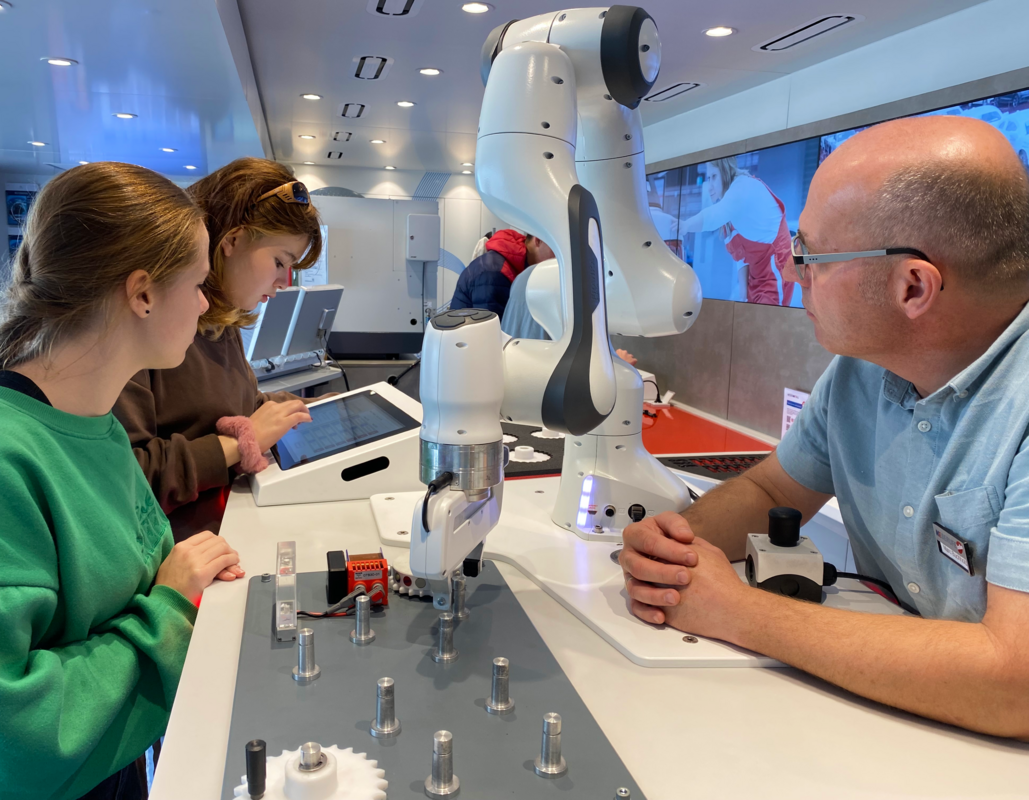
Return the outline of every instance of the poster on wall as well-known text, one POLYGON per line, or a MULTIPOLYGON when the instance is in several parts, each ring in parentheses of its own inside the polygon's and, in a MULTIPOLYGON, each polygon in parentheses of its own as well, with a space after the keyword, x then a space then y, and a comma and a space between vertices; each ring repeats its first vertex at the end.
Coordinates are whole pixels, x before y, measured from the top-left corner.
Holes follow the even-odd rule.
POLYGON ((5 197, 6 201, 7 225, 13 227, 19 227, 24 225, 38 188, 35 184, 6 184, 5 197))
POLYGON ((810 398, 810 394, 797 390, 785 388, 784 393, 782 426, 780 439, 785 438, 786 434, 796 419, 806 402, 810 398))
POLYGON ((8 234, 8 258, 13 261, 16 252, 18 248, 22 243, 23 237, 21 234, 8 234))

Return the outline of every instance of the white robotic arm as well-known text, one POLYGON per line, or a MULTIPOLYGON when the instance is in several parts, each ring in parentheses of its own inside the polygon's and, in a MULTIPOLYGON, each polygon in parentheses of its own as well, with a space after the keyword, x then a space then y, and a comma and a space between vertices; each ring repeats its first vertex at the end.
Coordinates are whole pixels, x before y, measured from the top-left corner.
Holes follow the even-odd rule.
POLYGON ((634 518, 633 509, 682 509, 690 502, 684 485, 648 455, 641 445, 642 385, 636 371, 613 357, 608 332, 653 336, 683 332, 700 308, 700 288, 691 270, 665 246, 651 220, 646 202, 641 122, 636 106, 657 79, 661 47, 654 22, 641 8, 614 6, 557 12, 507 24, 493 31, 483 48, 483 77, 486 84, 478 134, 476 184, 484 203, 501 219, 541 237, 555 251, 556 259, 538 265, 530 282, 530 309, 551 335, 553 341, 511 340, 501 350, 498 318, 486 311, 453 311, 434 320, 427 333, 422 358, 422 479, 430 488, 413 515, 411 553, 412 573, 429 580, 439 609, 449 604, 450 581, 496 523, 500 513, 503 445, 499 419, 543 426, 581 439, 578 458, 588 461, 581 484, 563 481, 554 520, 568 528, 593 529, 598 497, 613 529, 634 518), (636 470, 635 483, 608 475, 636 470))

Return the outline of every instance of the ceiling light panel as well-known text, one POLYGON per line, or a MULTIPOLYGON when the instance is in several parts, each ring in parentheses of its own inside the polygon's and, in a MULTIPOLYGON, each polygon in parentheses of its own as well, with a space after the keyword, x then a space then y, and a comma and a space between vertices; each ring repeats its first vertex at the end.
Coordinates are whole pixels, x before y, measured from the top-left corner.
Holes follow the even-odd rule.
POLYGON ((136 118, 138 115, 132 113, 124 112, 116 112, 111 115, 119 119, 127 120, 136 118))
POLYGON ((482 2, 470 2, 462 5, 461 7, 463 11, 473 14, 482 14, 494 9, 491 4, 482 2))
POLYGON ((312 140, 316 139, 316 135, 306 134, 302 134, 298 137, 305 140, 312 140))
POLYGON ((419 73, 426 76, 437 76, 443 73, 441 69, 430 67, 419 69, 419 73))
POLYGON ((704 34, 710 37, 717 38, 727 37, 737 32, 736 29, 725 26, 716 26, 705 30, 704 29, 704 34))
POLYGON ((362 117, 364 115, 366 108, 366 104, 356 103, 345 103, 338 107, 338 114, 342 117, 354 119, 362 117))
POLYGON ((380 80, 386 77, 393 62, 393 58, 375 55, 359 55, 352 60, 354 77, 363 80, 380 80))
POLYGON ((682 82, 673 85, 644 98, 645 101, 658 103, 665 102, 703 85, 695 82, 682 82))
POLYGON ((52 66, 61 67, 68 67, 79 64, 76 60, 62 57, 54 57, 44 57, 39 60, 45 61, 52 66))
POLYGON ((816 18, 790 31, 784 33, 753 47, 752 50, 760 52, 778 52, 791 49, 846 26, 864 20, 863 16, 855 14, 836 14, 816 18))
POLYGON ((386 144, 386 141, 381 139, 372 139, 369 143, 377 145, 386 144))
POLYGON ((412 101, 406 100, 401 100, 396 103, 398 107, 405 108, 410 108, 416 105, 416 103, 412 101))
POLYGON ((315 93, 305 93, 300 96, 304 99, 314 101, 321 100, 323 96, 315 93))

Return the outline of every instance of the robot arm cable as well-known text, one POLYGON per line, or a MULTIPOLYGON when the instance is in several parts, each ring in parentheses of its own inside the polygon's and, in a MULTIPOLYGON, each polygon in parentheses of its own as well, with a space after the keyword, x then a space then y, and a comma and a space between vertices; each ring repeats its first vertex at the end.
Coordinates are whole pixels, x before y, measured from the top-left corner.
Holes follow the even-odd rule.
POLYGON ((450 471, 444 471, 433 480, 429 482, 422 506, 421 519, 423 530, 427 532, 431 530, 428 520, 428 504, 431 496, 452 482, 454 477, 450 471))

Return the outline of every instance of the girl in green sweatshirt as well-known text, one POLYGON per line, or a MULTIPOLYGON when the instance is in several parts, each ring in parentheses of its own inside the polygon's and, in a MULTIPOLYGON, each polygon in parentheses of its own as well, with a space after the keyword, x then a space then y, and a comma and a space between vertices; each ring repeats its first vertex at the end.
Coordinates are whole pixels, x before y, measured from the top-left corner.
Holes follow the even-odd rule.
POLYGON ((181 362, 207 304, 200 289, 208 272, 208 239, 201 212, 183 191, 153 172, 127 164, 97 163, 74 168, 52 179, 37 196, 0 310, 0 634, 0 798, 75 798, 133 800, 144 793, 133 763, 165 730, 192 629, 198 596, 213 580, 242 577, 237 554, 220 538, 206 531, 174 546, 169 525, 134 457, 126 434, 110 411, 126 382, 140 369, 172 368, 181 362))

